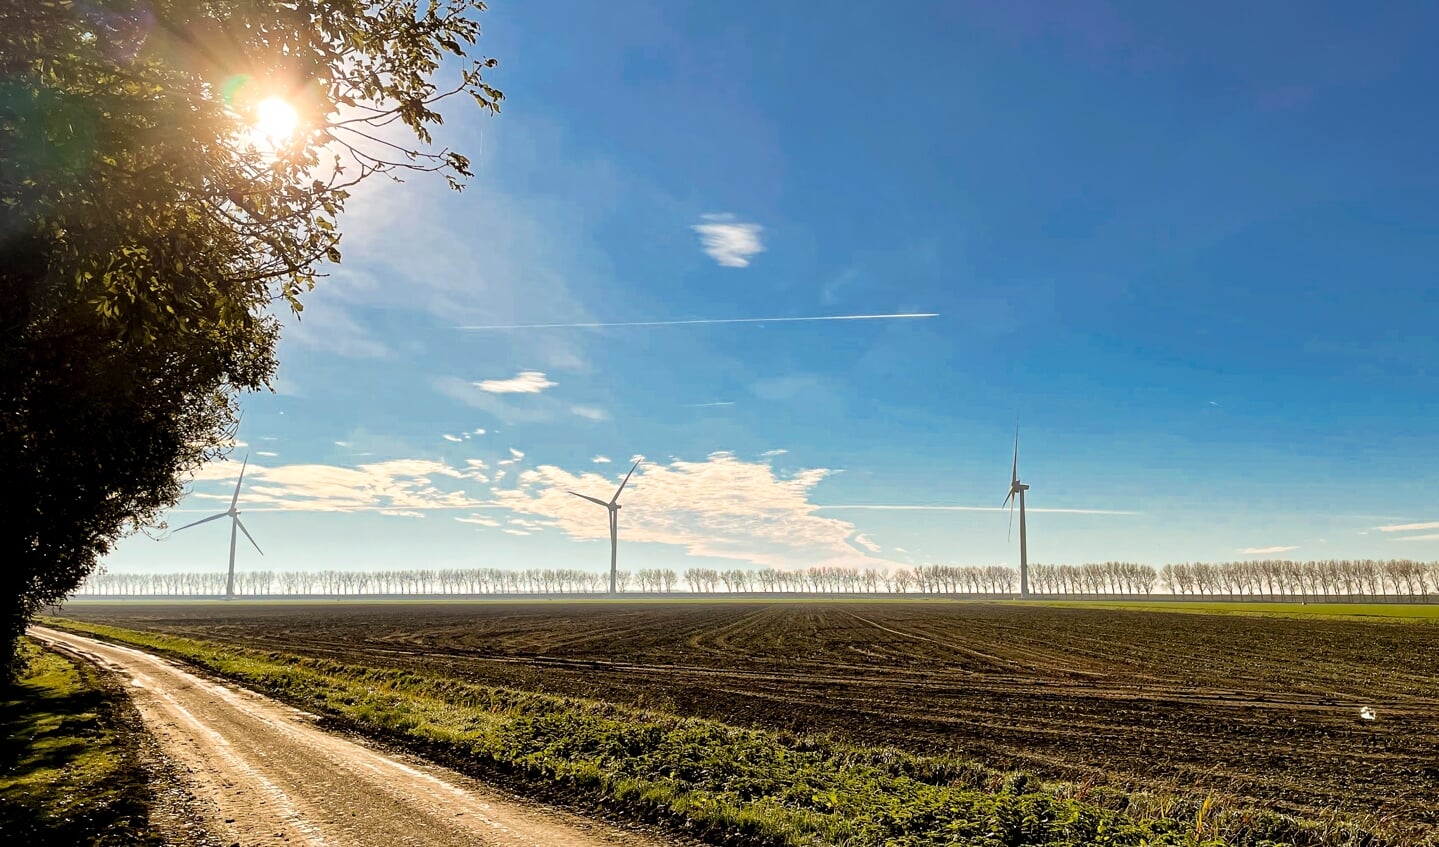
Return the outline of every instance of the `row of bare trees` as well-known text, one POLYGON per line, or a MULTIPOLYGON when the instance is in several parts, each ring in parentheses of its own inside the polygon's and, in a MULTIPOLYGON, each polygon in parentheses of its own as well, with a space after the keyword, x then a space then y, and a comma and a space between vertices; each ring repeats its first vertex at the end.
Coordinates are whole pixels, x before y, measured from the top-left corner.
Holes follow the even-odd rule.
MULTIPOLYGON (((1243 598, 1349 596, 1425 596, 1439 592, 1439 564, 1405 560, 1332 560, 1316 561, 1262 560, 1224 563, 1179 563, 1159 567, 1123 562, 1058 565, 1036 564, 1030 568, 1031 590, 1038 595, 1087 596, 1139 596, 1157 593, 1181 596, 1223 596, 1243 598)), ((680 574, 670 568, 617 572, 617 583, 621 591, 652 593, 683 591, 694 593, 854 593, 1008 595, 1018 590, 1018 571, 1004 566, 959 566, 929 564, 892 570, 821 566, 793 570, 688 568, 680 574)), ((475 568, 366 571, 237 571, 235 593, 247 596, 292 596, 560 594, 603 593, 608 585, 606 573, 574 569, 522 569, 475 568)), ((225 574, 216 572, 148 574, 105 572, 92 575, 76 593, 89 596, 216 596, 224 593, 225 574)))

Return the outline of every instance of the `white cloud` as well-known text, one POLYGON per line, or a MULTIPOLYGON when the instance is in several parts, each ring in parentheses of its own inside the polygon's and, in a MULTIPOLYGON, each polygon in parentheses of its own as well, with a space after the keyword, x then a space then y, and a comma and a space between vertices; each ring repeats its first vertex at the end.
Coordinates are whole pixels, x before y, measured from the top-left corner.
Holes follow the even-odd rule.
POLYGON ((486 527, 497 527, 501 526, 501 522, 489 517, 477 514, 467 516, 455 517, 455 521, 486 527))
POLYGON ((343 441, 336 441, 333 442, 335 446, 343 448, 349 448, 353 446, 351 442, 343 441))
MULTIPOLYGON (((685 548, 691 555, 730 559, 778 567, 799 567, 824 564, 890 567, 893 563, 864 554, 850 543, 857 530, 846 521, 818 516, 808 498, 814 487, 833 472, 827 469, 808 469, 781 476, 766 462, 747 462, 720 451, 699 462, 673 461, 666 465, 648 465, 635 475, 625 492, 622 535, 629 541, 669 544, 685 548)), ((619 479, 588 471, 577 475, 557 467, 544 465, 519 474, 516 488, 497 492, 493 504, 532 518, 539 525, 558 529, 574 538, 600 539, 609 537, 606 522, 598 517, 592 505, 568 494, 566 490, 611 492, 619 479)))
POLYGON ((855 536, 854 541, 855 543, 871 552, 878 553, 881 549, 879 545, 871 540, 867 535, 860 533, 855 536))
POLYGON ((774 457, 788 453, 787 449, 780 448, 763 452, 760 455, 764 457, 774 457))
POLYGON ((502 394, 536 394, 556 385, 556 383, 548 379, 545 373, 537 371, 521 371, 511 378, 485 380, 473 383, 481 390, 489 393, 502 394))
POLYGON ((597 464, 601 464, 610 463, 611 459, 605 456, 601 455, 597 455, 592 458, 592 462, 597 464))
POLYGON ((463 441, 462 438, 451 434, 443 434, 441 437, 450 442, 459 443, 463 441))
POLYGON ((1389 525, 1376 527, 1378 531, 1387 533, 1392 532, 1406 532, 1439 529, 1439 521, 1425 522, 1389 525))
POLYGON ((1240 555, 1263 555, 1283 553, 1298 549, 1298 546, 1271 546, 1269 547, 1255 547, 1243 548, 1238 551, 1240 555))
POLYGON ((525 453, 513 448, 509 448, 510 458, 497 461, 496 464, 503 466, 516 464, 524 458, 525 453))
POLYGON ((482 436, 486 434, 486 429, 482 428, 478 428, 474 430, 473 429, 472 434, 476 436, 482 436))
POLYGON ((642 462, 645 460, 645 456, 641 454, 635 454, 630 457, 630 463, 633 464, 637 462, 642 462))
POLYGON ((526 536, 531 535, 531 532, 524 530, 509 528, 501 530, 504 532, 511 535, 520 536, 526 536))
MULTIPOLYGON (((432 386, 443 395, 472 407, 479 409, 510 425, 555 420, 562 416, 568 407, 556 399, 542 394, 497 394, 483 389, 482 384, 454 377, 436 377, 431 382, 432 386), (506 398, 511 396, 518 398, 512 402, 506 398)), ((497 434, 499 430, 489 430, 487 434, 497 434)))
POLYGON ((686 404, 686 407, 691 408, 699 408, 722 407, 735 405, 734 401, 717 401, 713 402, 686 404))
MULTIPOLYGON (((463 490, 467 483, 481 481, 474 469, 457 469, 441 462, 419 459, 397 459, 351 467, 311 464, 268 466, 252 464, 248 467, 241 499, 248 509, 342 512, 367 511, 413 516, 428 510, 480 508, 486 505, 463 490)), ((217 462, 204 466, 195 476, 196 481, 232 481, 238 471, 233 463, 217 462)), ((229 494, 201 494, 194 495, 203 499, 228 499, 229 494)))
POLYGON ((1432 541, 1439 540, 1439 533, 1433 534, 1426 534, 1402 537, 1395 539, 1401 541, 1432 541))
POLYGON ((692 230, 699 234, 703 250, 722 267, 748 267, 751 258, 765 249, 759 238, 763 228, 759 224, 738 221, 733 214, 706 214, 702 216, 704 223, 693 225, 692 230))
POLYGON ((265 451, 257 451, 256 455, 260 457, 272 458, 278 456, 277 452, 265 451))
POLYGON ((601 408, 589 406, 575 405, 570 410, 576 415, 594 421, 601 421, 609 419, 609 413, 601 408))

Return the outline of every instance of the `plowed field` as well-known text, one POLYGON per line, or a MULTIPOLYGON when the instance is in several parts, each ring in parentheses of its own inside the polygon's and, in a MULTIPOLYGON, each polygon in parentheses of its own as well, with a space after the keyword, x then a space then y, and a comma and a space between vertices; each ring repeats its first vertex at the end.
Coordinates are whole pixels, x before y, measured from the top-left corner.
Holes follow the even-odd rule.
POLYGON ((1310 813, 1329 809, 1382 814, 1407 823, 1439 825, 1439 625, 931 602, 893 603, 573 603, 558 601, 460 604, 72 605, 68 617, 378 665, 418 668, 479 682, 646 705, 748 725, 827 733, 864 744, 887 744, 921 752, 956 752, 998 767, 1021 768, 1043 776, 1192 792, 1218 791, 1283 811, 1310 813), (1363 705, 1375 709, 1377 721, 1359 720, 1363 705))

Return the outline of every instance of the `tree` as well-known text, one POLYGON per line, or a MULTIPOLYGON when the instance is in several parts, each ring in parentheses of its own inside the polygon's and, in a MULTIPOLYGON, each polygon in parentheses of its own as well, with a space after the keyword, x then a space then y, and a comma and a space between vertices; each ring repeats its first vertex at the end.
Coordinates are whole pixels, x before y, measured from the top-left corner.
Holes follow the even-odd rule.
POLYGON ((469 55, 479 33, 479 0, 445 0, 419 5, 403 0, 94 0, 0 0, 0 323, 0 466, 5 469, 0 550, 0 649, 7 657, 32 614, 73 590, 119 537, 151 524, 177 499, 190 472, 221 453, 235 422, 236 394, 265 387, 275 368, 276 307, 296 310, 326 264, 340 261, 338 219, 353 185, 376 174, 438 173, 457 189, 471 173, 464 155, 432 146, 431 128, 442 122, 438 102, 457 93, 494 112, 502 96, 480 77, 494 61, 469 55), (278 98, 292 105, 299 123, 291 139, 261 138, 254 127, 257 110, 278 98), (442 70, 454 84, 437 85, 442 70))

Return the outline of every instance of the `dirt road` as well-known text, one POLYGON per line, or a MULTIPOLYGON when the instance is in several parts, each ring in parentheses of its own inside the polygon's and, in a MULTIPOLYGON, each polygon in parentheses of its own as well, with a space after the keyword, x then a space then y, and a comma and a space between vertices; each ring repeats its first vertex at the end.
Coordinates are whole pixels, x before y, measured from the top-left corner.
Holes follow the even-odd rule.
POLYGON ((316 847, 398 847, 405 844, 433 847, 544 845, 548 847, 597 847, 623 844, 629 847, 660 847, 664 842, 568 814, 516 801, 455 772, 369 748, 317 728, 315 717, 254 693, 197 676, 164 659, 136 650, 36 626, 29 634, 79 654, 127 678, 136 707, 164 753, 172 759, 198 801, 210 829, 226 845, 312 845, 316 847))

